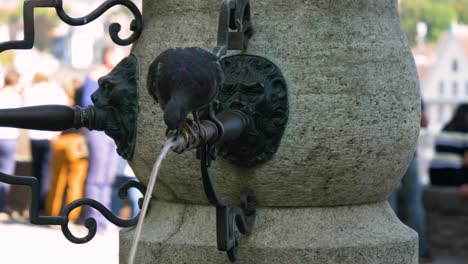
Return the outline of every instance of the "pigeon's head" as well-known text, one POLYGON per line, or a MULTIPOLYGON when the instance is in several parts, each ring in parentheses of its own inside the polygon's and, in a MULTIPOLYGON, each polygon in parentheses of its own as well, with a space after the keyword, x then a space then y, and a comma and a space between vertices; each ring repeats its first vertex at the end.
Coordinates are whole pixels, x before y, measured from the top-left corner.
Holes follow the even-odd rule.
POLYGON ((178 97, 173 97, 166 105, 164 109, 164 121, 169 129, 172 130, 177 130, 177 132, 182 128, 186 120, 186 118, 190 111, 186 109, 180 100, 178 100, 178 97))

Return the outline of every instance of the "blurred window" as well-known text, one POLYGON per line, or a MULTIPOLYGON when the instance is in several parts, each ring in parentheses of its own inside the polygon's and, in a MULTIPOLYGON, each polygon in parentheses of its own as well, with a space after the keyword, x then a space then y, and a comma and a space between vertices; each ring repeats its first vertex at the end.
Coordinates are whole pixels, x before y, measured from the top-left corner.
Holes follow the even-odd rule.
POLYGON ((452 84, 452 93, 455 98, 458 94, 458 82, 456 81, 455 80, 452 84))
POLYGON ((444 94, 444 83, 443 81, 439 81, 439 91, 438 91, 440 96, 443 96, 444 94))
POLYGON ((444 110, 442 105, 441 104, 438 108, 438 120, 441 124, 443 122, 444 116, 444 111, 442 110, 444 110))
POLYGON ((459 64, 458 66, 458 62, 455 58, 452 63, 452 71, 454 72, 458 72, 459 64))

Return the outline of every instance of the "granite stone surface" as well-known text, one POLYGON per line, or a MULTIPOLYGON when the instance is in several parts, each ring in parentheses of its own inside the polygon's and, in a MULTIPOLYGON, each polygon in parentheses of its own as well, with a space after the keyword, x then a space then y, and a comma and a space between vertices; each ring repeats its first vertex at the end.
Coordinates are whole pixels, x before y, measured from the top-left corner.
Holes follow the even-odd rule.
MULTIPOLYGON (((289 123, 278 151, 271 161, 251 169, 237 167, 224 160, 214 161, 212 171, 220 191, 236 201, 240 189, 247 187, 254 190, 259 206, 309 207, 362 204, 383 201, 398 184, 409 163, 419 130, 420 99, 416 70, 407 41, 401 29, 397 9, 397 1, 381 0, 364 1, 282 0, 251 0, 251 9, 256 31, 245 54, 261 55, 273 61, 280 67, 288 81, 290 109, 289 123)), ((151 168, 165 140, 165 127, 160 109, 147 92, 146 81, 148 66, 165 48, 195 46, 211 49, 215 46, 220 5, 219 0, 145 0, 143 10, 145 28, 133 51, 140 60, 142 81, 136 150, 131 165, 140 180, 147 183, 151 168)), ((177 154, 171 153, 163 165, 154 194, 160 199, 167 201, 206 204, 198 164, 194 153, 177 154)))
MULTIPOLYGON (((241 255, 236 263, 269 264, 274 263, 343 264, 417 264, 417 234, 400 222, 386 202, 360 206, 329 207, 319 208, 259 208, 255 231, 248 237, 241 237, 241 255)), ((154 200, 143 230, 135 263, 144 264, 156 263, 160 264, 173 263, 229 263, 226 254, 217 250, 215 231, 215 209, 209 206, 168 203, 154 200)), ((120 263, 126 263, 134 234, 133 229, 121 230, 120 243, 120 263)))
MULTIPOLYGON (((278 151, 271 161, 250 169, 238 167, 218 158, 212 165, 212 172, 220 193, 229 196, 234 203, 238 202, 240 189, 253 189, 259 208, 253 235, 241 238, 241 256, 237 263, 313 263, 417 264, 417 234, 399 221, 385 201, 407 168, 415 146, 419 129, 420 111, 420 97, 416 70, 409 46, 400 25, 396 0, 330 1, 326 0, 250 0, 255 32, 246 51, 227 54, 251 54, 265 57, 278 65, 287 80, 289 92, 289 122, 278 151)), ((163 164, 154 193, 156 197, 146 220, 136 263, 229 263, 225 253, 216 250, 215 208, 208 206, 195 153, 191 152, 180 155, 171 152, 163 164)), ((145 30, 133 50, 141 65, 140 112, 138 122, 136 151, 131 165, 140 180, 146 183, 155 160, 165 140, 165 128, 161 109, 148 94, 146 84, 148 67, 159 54, 168 48, 196 46, 211 49, 216 46, 220 0, 143 0, 145 30)), ((120 242, 120 262, 126 263, 133 236, 133 230, 123 230, 120 242)))

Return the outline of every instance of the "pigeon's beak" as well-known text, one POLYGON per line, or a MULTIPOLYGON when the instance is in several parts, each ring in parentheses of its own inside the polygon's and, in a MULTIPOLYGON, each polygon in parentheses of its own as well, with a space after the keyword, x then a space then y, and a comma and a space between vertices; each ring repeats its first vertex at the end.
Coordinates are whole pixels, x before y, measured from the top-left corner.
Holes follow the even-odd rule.
POLYGON ((173 147, 171 148, 177 153, 182 153, 186 150, 190 149, 193 147, 197 144, 198 144, 197 137, 193 136, 195 135, 193 131, 188 123, 185 123, 181 129, 175 130, 171 130, 167 129, 166 132, 166 138, 168 139, 172 138, 172 139, 175 143, 173 147))
POLYGON ((168 128, 166 130, 166 138, 171 138, 175 139, 181 134, 181 130, 172 130, 168 128))

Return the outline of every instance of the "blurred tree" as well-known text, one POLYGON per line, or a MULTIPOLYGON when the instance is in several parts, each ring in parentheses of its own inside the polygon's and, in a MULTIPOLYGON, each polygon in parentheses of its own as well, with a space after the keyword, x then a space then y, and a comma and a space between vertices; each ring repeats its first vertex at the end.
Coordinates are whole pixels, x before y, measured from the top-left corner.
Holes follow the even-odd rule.
POLYGON ((451 0, 452 3, 458 15, 458 21, 461 23, 468 24, 468 0, 451 0))
POLYGON ((458 18, 463 16, 468 20, 468 0, 400 0, 399 6, 402 26, 411 44, 414 44, 416 40, 416 24, 421 21, 426 23, 428 27, 427 41, 432 42, 437 41, 442 33, 448 30, 452 22, 458 21, 458 18), (464 4, 458 5, 461 3, 459 2, 467 2, 464 4))

